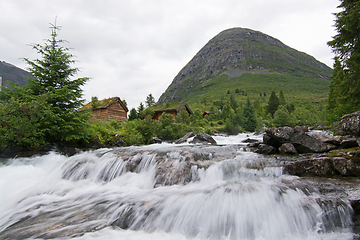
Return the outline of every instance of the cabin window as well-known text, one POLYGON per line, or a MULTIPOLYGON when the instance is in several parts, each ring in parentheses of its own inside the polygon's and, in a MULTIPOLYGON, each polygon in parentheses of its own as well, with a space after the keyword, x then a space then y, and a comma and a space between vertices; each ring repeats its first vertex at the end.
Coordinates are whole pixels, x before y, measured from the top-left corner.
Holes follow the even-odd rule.
POLYGON ((100 109, 98 109, 98 116, 100 116, 100 109))

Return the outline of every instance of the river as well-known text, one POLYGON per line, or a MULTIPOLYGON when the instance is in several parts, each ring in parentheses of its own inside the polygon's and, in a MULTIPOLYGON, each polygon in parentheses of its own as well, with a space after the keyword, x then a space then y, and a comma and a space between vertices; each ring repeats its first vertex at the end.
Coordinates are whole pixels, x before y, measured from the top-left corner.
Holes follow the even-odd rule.
MULTIPOLYGON (((214 136, 219 146, 186 144, 176 145, 169 143, 99 150, 84 152, 68 157, 52 152, 46 155, 26 158, 3 159, 0 166, 0 239, 68 239, 72 238, 84 240, 97 239, 161 240, 210 239, 252 239, 256 240, 307 239, 352 239, 356 238, 352 231, 352 209, 348 199, 336 197, 331 198, 313 184, 307 184, 306 180, 286 174, 281 166, 283 160, 275 156, 264 156, 249 151, 241 141, 247 138, 246 133, 228 137, 214 136)), ((261 135, 250 135, 251 139, 262 139, 261 135)))

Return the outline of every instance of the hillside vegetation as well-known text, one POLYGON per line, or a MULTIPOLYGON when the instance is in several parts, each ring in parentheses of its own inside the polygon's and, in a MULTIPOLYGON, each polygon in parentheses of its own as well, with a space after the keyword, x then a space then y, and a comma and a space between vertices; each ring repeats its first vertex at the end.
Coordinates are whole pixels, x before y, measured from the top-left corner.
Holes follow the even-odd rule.
POLYGON ((289 90, 293 87, 297 88, 296 92, 304 96, 309 89, 306 85, 310 83, 320 87, 314 91, 327 89, 330 81, 324 81, 325 79, 330 80, 332 69, 317 60, 311 56, 291 48, 274 38, 260 32, 248 29, 238 28, 234 28, 223 31, 208 42, 178 74, 163 94, 159 98, 158 103, 191 101, 187 103, 192 104, 192 100, 204 95, 208 95, 221 86, 229 84, 225 77, 220 76, 227 72, 235 70, 244 72, 240 79, 231 79, 234 83, 229 85, 236 88, 242 87, 245 92, 254 92, 256 88, 261 88, 267 92, 270 92, 275 89, 280 89, 284 83, 289 90), (247 80, 252 81, 256 80, 256 84, 245 85, 240 83, 247 80), (265 72, 264 70, 272 74, 250 74, 258 71, 265 72), (239 82, 240 86, 235 85, 239 82))

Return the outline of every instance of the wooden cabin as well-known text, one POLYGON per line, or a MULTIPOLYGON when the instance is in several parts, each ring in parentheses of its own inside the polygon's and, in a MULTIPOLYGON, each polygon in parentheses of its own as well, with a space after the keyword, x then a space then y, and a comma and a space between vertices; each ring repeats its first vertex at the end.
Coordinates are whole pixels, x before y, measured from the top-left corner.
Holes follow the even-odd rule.
POLYGON ((158 120, 159 120, 162 114, 165 113, 171 114, 175 120, 176 115, 179 113, 182 108, 185 108, 189 115, 193 114, 193 113, 190 108, 186 103, 175 103, 171 104, 167 103, 168 104, 163 104, 150 107, 150 109, 154 111, 154 114, 153 119, 158 120))
POLYGON ((123 103, 119 97, 113 97, 111 98, 105 99, 97 101, 93 101, 88 103, 79 109, 78 108, 79 113, 81 111, 91 111, 91 117, 90 115, 91 120, 96 121, 111 121, 109 120, 126 121, 127 119, 127 115, 128 109, 124 103, 123 103))

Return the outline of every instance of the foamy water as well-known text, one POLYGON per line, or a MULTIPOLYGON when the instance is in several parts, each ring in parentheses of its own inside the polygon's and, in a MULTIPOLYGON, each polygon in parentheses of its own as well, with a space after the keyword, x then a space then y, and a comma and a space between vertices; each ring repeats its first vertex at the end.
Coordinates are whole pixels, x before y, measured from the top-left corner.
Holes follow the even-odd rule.
POLYGON ((284 183, 298 180, 298 178, 284 174, 282 168, 273 164, 267 164, 267 159, 260 155, 243 150, 241 141, 249 137, 261 139, 261 136, 242 134, 230 137, 218 136, 214 137, 220 146, 209 146, 193 145, 186 143, 181 145, 167 144, 157 144, 149 146, 99 150, 81 153, 71 157, 62 156, 53 152, 44 156, 13 159, 0 166, 0 237, 11 239, 22 234, 28 238, 45 238, 54 237, 64 239, 72 237, 76 239, 199 239, 275 239, 352 239, 351 224, 351 207, 345 202, 335 205, 331 216, 327 215, 323 205, 319 204, 320 193, 305 194, 302 190, 290 187, 284 183), (189 158, 192 154, 203 154, 207 159, 200 159, 198 164, 189 158))

